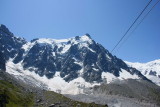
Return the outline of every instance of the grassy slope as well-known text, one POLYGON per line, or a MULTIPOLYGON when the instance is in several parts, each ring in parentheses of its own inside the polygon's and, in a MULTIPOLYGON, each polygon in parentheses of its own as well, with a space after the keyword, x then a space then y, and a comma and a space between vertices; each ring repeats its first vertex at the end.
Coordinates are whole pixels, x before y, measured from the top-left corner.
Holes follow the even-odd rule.
POLYGON ((23 90, 15 86, 11 83, 7 82, 3 80, 0 80, 0 100, 1 106, 4 105, 2 106, 6 105, 6 107, 29 107, 33 106, 34 103, 33 100, 34 102, 33 98, 33 94, 22 91, 23 90), (6 103, 8 104, 5 104, 6 103))
POLYGON ((33 93, 22 90, 24 88, 18 87, 9 82, 3 81, 5 80, 0 80, 0 107, 2 106, 3 107, 31 107, 35 106, 40 107, 47 107, 53 104, 64 107, 82 107, 105 107, 102 105, 98 105, 94 103, 86 103, 75 101, 72 100, 60 94, 54 93, 56 92, 42 90, 38 93, 33 93), (37 103, 35 102, 37 96, 38 98, 43 100, 37 103))

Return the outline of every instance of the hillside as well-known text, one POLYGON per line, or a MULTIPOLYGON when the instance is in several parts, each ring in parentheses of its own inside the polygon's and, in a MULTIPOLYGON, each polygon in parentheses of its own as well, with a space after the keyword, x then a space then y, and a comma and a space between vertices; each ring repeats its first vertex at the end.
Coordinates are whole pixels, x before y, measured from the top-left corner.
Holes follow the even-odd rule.
POLYGON ((93 103, 85 103, 77 101, 72 100, 60 94, 56 93, 52 91, 48 91, 40 89, 41 88, 29 86, 25 84, 22 82, 18 82, 15 78, 8 74, 2 71, 0 71, 0 107, 53 107, 57 106, 66 107, 101 107, 105 107, 108 105, 102 106, 104 105, 100 105, 93 103))

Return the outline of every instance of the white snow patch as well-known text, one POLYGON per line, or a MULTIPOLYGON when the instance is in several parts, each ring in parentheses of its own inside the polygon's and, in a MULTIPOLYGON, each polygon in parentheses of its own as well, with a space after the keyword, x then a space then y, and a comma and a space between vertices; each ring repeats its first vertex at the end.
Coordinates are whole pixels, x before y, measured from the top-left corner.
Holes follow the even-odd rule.
POLYGON ((138 75, 134 74, 135 75, 131 75, 130 73, 123 69, 121 69, 120 74, 120 76, 118 77, 114 76, 112 73, 106 72, 102 72, 101 78, 106 81, 107 81, 107 84, 112 82, 116 80, 120 80, 129 79, 139 79, 138 75))
POLYGON ((88 49, 92 52, 96 53, 97 52, 92 49, 88 47, 88 49))
POLYGON ((83 75, 84 69, 83 67, 79 72, 80 76, 83 75))
POLYGON ((42 43, 43 45, 43 43, 52 44, 54 42, 53 39, 46 38, 43 38, 36 40, 38 43, 42 43))
POLYGON ((28 42, 22 46, 22 50, 23 48, 26 52, 27 51, 34 45, 34 43, 28 42))
POLYGON ((112 82, 116 79, 119 79, 111 73, 107 72, 102 72, 101 78, 104 79, 106 79, 107 83, 107 84, 112 82))
POLYGON ((14 59, 10 59, 6 64, 6 72, 7 72, 12 75, 13 75, 18 79, 22 80, 24 82, 31 83, 29 84, 34 84, 34 86, 36 86, 41 87, 46 89, 46 85, 43 83, 37 80, 36 78, 39 77, 38 75, 33 72, 29 72, 28 70, 23 70, 22 65, 20 63, 16 64, 15 64, 11 61, 14 59))
POLYGON ((58 39, 60 40, 56 39, 53 39, 55 43, 67 43, 71 38, 67 39, 58 39))
POLYGON ((88 36, 84 35, 82 36, 81 36, 80 40, 83 41, 89 41, 87 42, 92 43, 92 41, 88 36))
POLYGON ((95 71, 99 71, 99 69, 93 68, 91 68, 95 71))
POLYGON ((111 59, 107 53, 106 56, 111 62, 111 59))
POLYGON ((65 46, 61 52, 61 53, 65 53, 70 49, 71 45, 65 45, 65 46))
POLYGON ((76 62, 76 60, 74 63, 79 65, 83 65, 82 64, 81 62, 76 62))
POLYGON ((160 78, 155 76, 150 75, 146 76, 146 77, 156 84, 160 86, 160 78))
POLYGON ((49 80, 49 79, 42 80, 47 82, 50 89, 54 91, 58 90, 56 89, 61 90, 61 93, 64 94, 75 94, 73 95, 81 93, 82 95, 83 93, 83 89, 81 89, 77 88, 82 86, 85 87, 93 87, 93 85, 89 83, 85 82, 85 80, 81 77, 77 77, 79 78, 75 79, 72 81, 68 83, 69 82, 64 82, 66 81, 62 79, 62 78, 58 76, 56 77, 55 77, 49 80))
POLYGON ((55 52, 52 52, 52 55, 55 56, 55 52))
POLYGON ((117 78, 122 79, 139 79, 138 75, 134 74, 134 75, 131 74, 127 71, 123 69, 121 69, 120 74, 121 75, 117 78))

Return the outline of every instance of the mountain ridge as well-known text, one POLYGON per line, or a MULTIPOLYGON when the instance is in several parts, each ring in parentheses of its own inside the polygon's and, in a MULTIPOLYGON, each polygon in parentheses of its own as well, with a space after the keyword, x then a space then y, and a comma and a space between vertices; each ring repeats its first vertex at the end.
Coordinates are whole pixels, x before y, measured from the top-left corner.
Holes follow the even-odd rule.
POLYGON ((156 59, 158 60, 154 60, 146 63, 132 62, 125 61, 128 65, 129 66, 133 67, 141 71, 141 73, 151 80, 155 83, 160 86, 160 59, 156 59))
POLYGON ((48 87, 55 91, 57 91, 56 86, 61 88, 57 90, 61 90, 65 93, 67 89, 71 89, 72 86, 74 86, 73 91, 74 89, 78 90, 74 93, 78 93, 79 87, 83 90, 89 87, 93 87, 94 85, 99 84, 104 82, 109 83, 117 79, 122 80, 131 78, 132 79, 141 79, 146 80, 152 82, 140 73, 141 72, 132 67, 128 67, 125 62, 113 55, 106 49, 101 45, 93 40, 89 34, 82 36, 77 36, 72 38, 60 40, 52 39, 34 39, 29 42, 22 38, 15 37, 9 33, 4 32, 4 30, 9 28, 1 27, 5 29, 0 31, 0 49, 4 55, 5 61, 2 63, 6 63, 6 72, 11 74, 22 80, 29 79, 33 80, 35 82, 38 77, 41 82, 51 85, 48 87), (60 86, 66 86, 70 83, 70 87, 66 87, 65 92, 60 86), (57 86, 56 80, 62 81, 57 86))

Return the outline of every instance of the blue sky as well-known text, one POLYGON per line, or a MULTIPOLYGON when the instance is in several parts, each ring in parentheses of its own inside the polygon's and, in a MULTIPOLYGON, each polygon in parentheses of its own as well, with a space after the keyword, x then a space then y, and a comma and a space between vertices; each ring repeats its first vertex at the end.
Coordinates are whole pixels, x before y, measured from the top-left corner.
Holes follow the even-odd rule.
MULTIPOLYGON (((69 38, 75 36, 80 36, 89 33, 93 39, 97 42, 101 44, 107 49, 111 51, 115 45, 138 15, 145 6, 149 0, 0 0, 0 23, 5 25, 17 36, 24 37, 29 41, 35 38, 52 38, 56 39, 69 38)), ((157 59, 160 59, 160 11, 159 13, 160 7, 160 2, 143 22, 126 42, 120 48, 115 50, 112 54, 124 60, 135 62, 145 62, 157 59)), ((153 0, 152 5, 158 0, 153 0)))

